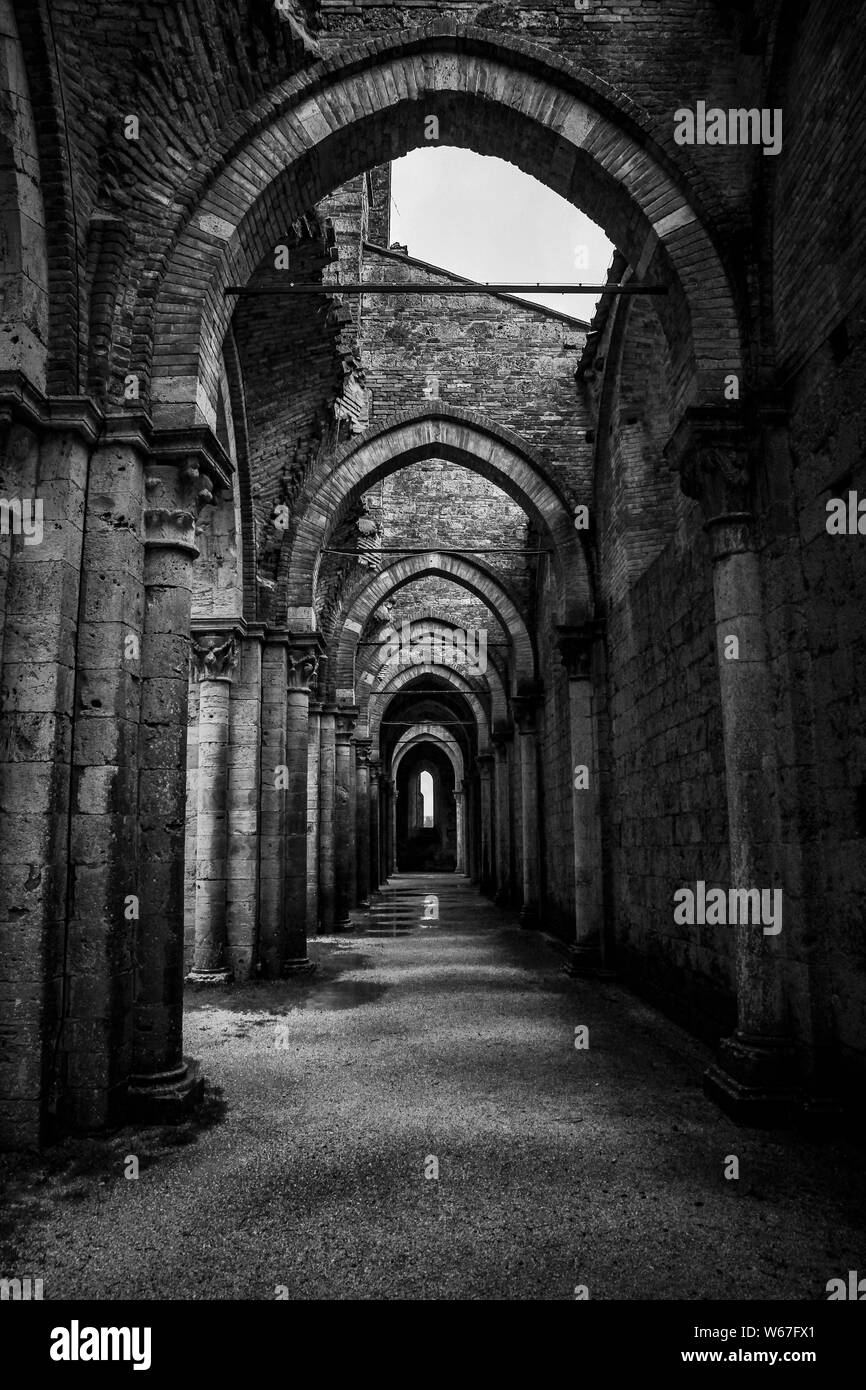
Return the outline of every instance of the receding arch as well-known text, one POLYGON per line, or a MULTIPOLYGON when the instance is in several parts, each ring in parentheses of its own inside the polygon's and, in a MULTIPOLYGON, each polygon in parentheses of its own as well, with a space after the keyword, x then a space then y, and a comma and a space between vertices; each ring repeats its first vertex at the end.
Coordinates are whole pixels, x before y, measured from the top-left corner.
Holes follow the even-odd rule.
POLYGON ((455 776, 455 785, 459 787, 465 776, 465 764, 462 750, 457 742, 444 726, 430 721, 418 725, 401 735, 394 747, 391 759, 391 777, 396 779, 398 768, 404 757, 411 749, 422 743, 427 742, 441 747, 451 762, 455 776))
POLYGON ((560 596, 560 621, 574 624, 593 615, 589 573, 582 544, 566 500, 551 482, 533 452, 512 432, 490 423, 474 412, 439 403, 398 413, 344 444, 331 461, 320 463, 307 479, 292 526, 287 530, 280 566, 278 605, 286 609, 289 621, 298 625, 312 620, 321 551, 340 511, 383 477, 424 459, 439 458, 459 464, 494 483, 524 510, 541 534, 547 538, 560 596), (296 564, 298 556, 315 557, 313 566, 296 564))
MULTIPOLYGON (((178 230, 166 262, 164 246, 143 283, 161 283, 155 309, 153 363, 142 363, 155 405, 167 423, 213 423, 218 354, 233 308, 222 292, 232 282, 243 283, 280 238, 281 230, 315 201, 357 174, 424 144, 424 117, 439 115, 448 143, 508 159, 584 210, 621 249, 638 275, 664 280, 671 293, 658 307, 674 354, 675 395, 679 406, 718 402, 719 384, 727 371, 743 376, 741 331, 731 284, 670 134, 666 150, 649 133, 650 119, 614 89, 536 45, 476 27, 442 21, 409 33, 387 47, 375 39, 282 84, 221 136, 205 187, 186 191, 192 211, 178 230), (186 290, 190 252, 201 265, 203 292, 191 297, 186 290)), ((144 300, 137 306, 147 342, 151 309, 144 300)))
POLYGON ((351 609, 344 615, 335 634, 335 666, 338 688, 354 686, 354 666, 357 643, 371 615, 387 596, 417 578, 437 575, 461 585, 489 607, 511 639, 513 646, 512 682, 534 679, 536 667, 534 644, 516 602, 499 577, 477 562, 471 562, 462 557, 430 551, 411 555, 400 559, 377 574, 358 595, 351 609))
POLYGON ((478 752, 485 752, 489 749, 490 735, 489 718, 478 695, 465 679, 449 668, 432 665, 427 669, 421 667, 408 669, 395 675, 383 688, 381 692, 377 692, 382 698, 375 703, 379 706, 370 710, 368 732, 372 740, 371 749, 372 756, 380 757, 380 728, 385 713, 391 702, 409 683, 420 675, 437 676, 446 684, 442 691, 443 698, 449 694, 448 686, 464 698, 474 717, 478 740, 478 752))
MULTIPOLYGON (((507 719, 507 698, 502 676, 496 665, 489 661, 485 672, 481 675, 466 672, 458 666, 441 660, 423 662, 399 668, 421 674, 433 675, 439 672, 459 675, 475 693, 490 700, 493 724, 507 719)), ((353 692, 360 709, 360 720, 365 721, 371 696, 380 692, 395 673, 394 667, 382 667, 376 672, 367 661, 360 673, 356 670, 353 692)), ((425 618, 411 620, 411 626, 424 630, 429 626, 429 620, 425 618)), ((454 623, 441 622, 441 626, 457 627, 454 623)))

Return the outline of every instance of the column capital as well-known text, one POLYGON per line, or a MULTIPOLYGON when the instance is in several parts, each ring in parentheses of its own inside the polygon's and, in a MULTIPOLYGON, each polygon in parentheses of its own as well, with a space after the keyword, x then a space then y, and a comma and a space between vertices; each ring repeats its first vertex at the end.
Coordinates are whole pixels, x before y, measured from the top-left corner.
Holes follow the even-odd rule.
POLYGON ((309 693, 318 669, 318 657, 309 648, 292 645, 287 647, 287 687, 289 691, 309 693))
POLYGON ((664 457, 679 474, 683 493, 701 503, 706 527, 721 524, 750 525, 753 519, 754 460, 757 448, 755 433, 748 429, 742 411, 710 407, 690 407, 686 411, 664 449, 664 457))
POLYGON ((592 656, 595 643, 605 630, 602 622, 588 622, 580 625, 556 625, 556 641, 561 661, 567 672, 569 680, 588 680, 591 675, 592 656))
POLYGON ((490 752, 485 751, 478 754, 476 758, 476 763, 482 777, 489 777, 494 760, 494 755, 490 752))
POLYGON ((370 764, 371 760, 372 737, 366 736, 354 738, 354 743, 356 755, 356 761, 362 763, 370 764))
POLYGON ((513 722, 509 720, 498 720, 494 722, 491 733, 491 740, 498 752, 503 752, 506 745, 513 740, 515 732, 513 722))
POLYGON ((154 431, 145 472, 145 542, 147 546, 178 549, 194 558, 199 554, 195 541, 196 523, 202 508, 213 504, 215 493, 230 490, 233 464, 209 426, 195 426, 187 429, 154 431))
POLYGON ((516 694, 511 697, 511 705, 518 731, 522 736, 535 732, 537 712, 543 701, 543 688, 540 683, 535 681, 531 682, 527 681, 520 686, 516 694))
POLYGON ((360 710, 358 705, 344 705, 335 707, 335 736, 337 743, 347 744, 351 742, 352 737, 360 710))
POLYGON ((226 637, 224 632, 194 634, 191 641, 191 661, 194 677, 197 682, 222 680, 230 682, 239 659, 238 643, 235 636, 232 632, 226 637))

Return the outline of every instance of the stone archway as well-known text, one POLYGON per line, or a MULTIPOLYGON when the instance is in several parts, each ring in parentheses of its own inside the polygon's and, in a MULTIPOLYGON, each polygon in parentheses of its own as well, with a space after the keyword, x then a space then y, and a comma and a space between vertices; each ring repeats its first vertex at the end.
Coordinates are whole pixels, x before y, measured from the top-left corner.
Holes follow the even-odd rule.
POLYGON ((424 117, 432 113, 445 122, 443 140, 509 159, 586 211, 621 249, 638 276, 665 281, 671 293, 660 311, 674 354, 674 394, 679 407, 717 402, 724 373, 742 374, 741 332, 730 282, 709 230, 690 194, 681 163, 653 142, 641 127, 641 113, 586 73, 530 44, 477 28, 445 22, 412 32, 390 47, 367 44, 284 84, 223 139, 223 149, 188 202, 195 209, 177 229, 164 274, 164 251, 148 279, 148 298, 138 306, 144 342, 150 340, 152 278, 161 280, 153 325, 153 360, 141 366, 151 378, 152 399, 162 422, 172 425, 213 422, 219 351, 234 307, 222 293, 231 284, 244 283, 279 238, 279 230, 317 199, 352 176, 424 143, 424 117), (190 255, 199 264, 200 295, 185 293, 190 255))
POLYGON ((499 578, 483 566, 460 557, 431 551, 405 557, 380 572, 361 592, 339 630, 337 646, 337 679, 354 685, 354 658, 358 639, 371 615, 387 596, 420 576, 437 575, 460 584, 483 601, 496 616, 512 641, 513 665, 512 684, 533 681, 536 669, 534 644, 516 603, 499 578))
POLYGON ((593 600, 587 559, 566 500, 528 446, 511 431, 464 410, 442 403, 399 413, 345 444, 332 460, 314 470, 306 482, 295 520, 287 531, 281 559, 278 606, 298 625, 311 620, 321 553, 341 511, 361 493, 389 474, 424 459, 439 458, 457 463, 491 481, 522 507, 549 545, 559 595, 561 622, 583 622, 592 615, 593 600))

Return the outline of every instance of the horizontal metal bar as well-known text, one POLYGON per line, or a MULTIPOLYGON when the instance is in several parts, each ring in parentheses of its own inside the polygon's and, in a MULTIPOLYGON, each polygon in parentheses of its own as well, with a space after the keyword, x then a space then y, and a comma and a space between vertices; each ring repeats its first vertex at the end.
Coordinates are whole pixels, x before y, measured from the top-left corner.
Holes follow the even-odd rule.
MULTIPOLYGON (((369 690, 370 698, 377 697, 383 697, 396 698, 405 694, 413 696, 422 694, 428 695, 451 696, 455 694, 460 695, 466 693, 454 688, 416 688, 403 687, 397 691, 385 690, 369 690)), ((456 670, 455 674, 463 676, 462 672, 456 670)), ((479 694, 475 690, 470 693, 479 694)), ((481 694, 486 695, 486 691, 481 694)))
POLYGON ((453 555, 472 554, 506 554, 539 556, 554 553, 550 550, 520 549, 505 547, 466 547, 454 548, 430 546, 422 547, 365 547, 361 551, 324 548, 322 553, 345 556, 362 556, 368 554, 446 554, 453 555))
POLYGON ((477 721, 473 720, 451 720, 437 719, 434 721, 421 721, 417 720, 409 721, 384 720, 380 721, 380 726, 420 727, 427 722, 432 722, 444 726, 454 725, 456 726, 477 727, 477 721))
POLYGON ((474 282, 449 285, 427 284, 416 282, 384 282, 371 284, 358 282, 328 285, 317 282, 289 282, 284 285, 266 287, 230 286, 224 289, 223 294, 245 298, 271 295, 280 296, 311 294, 327 295, 344 294, 437 294, 441 295, 486 293, 499 294, 527 293, 632 295, 636 294, 667 295, 668 287, 662 284, 649 283, 601 284, 589 285, 563 282, 479 283, 474 282))

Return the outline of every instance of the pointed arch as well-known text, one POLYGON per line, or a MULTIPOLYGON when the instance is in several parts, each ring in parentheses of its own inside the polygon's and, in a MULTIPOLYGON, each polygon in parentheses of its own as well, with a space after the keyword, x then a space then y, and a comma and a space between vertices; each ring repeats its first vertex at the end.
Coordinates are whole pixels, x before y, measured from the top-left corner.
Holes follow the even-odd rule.
POLYGON ((136 309, 144 342, 153 341, 153 361, 142 364, 162 424, 214 423, 218 353, 234 307, 222 292, 231 283, 243 283, 280 238, 281 230, 325 194, 365 170, 424 144, 424 117, 438 115, 444 142, 508 159, 581 208, 604 229, 638 276, 664 281, 670 294, 658 307, 674 357, 675 396, 679 407, 718 401, 719 382, 727 371, 743 375, 742 333, 733 289, 706 218, 669 135, 666 148, 650 135, 650 118, 614 88, 538 46, 475 26, 440 21, 390 41, 376 38, 285 82, 221 134, 205 178, 187 194, 169 255, 163 246, 143 280, 146 290, 136 309), (195 295, 189 293, 189 264, 200 266, 195 295), (154 308, 147 301, 155 283, 160 287, 154 308))

